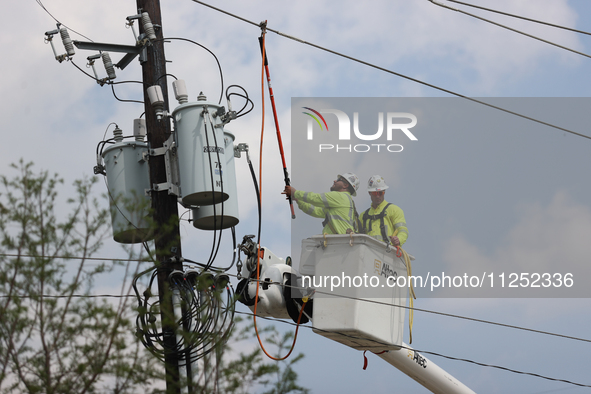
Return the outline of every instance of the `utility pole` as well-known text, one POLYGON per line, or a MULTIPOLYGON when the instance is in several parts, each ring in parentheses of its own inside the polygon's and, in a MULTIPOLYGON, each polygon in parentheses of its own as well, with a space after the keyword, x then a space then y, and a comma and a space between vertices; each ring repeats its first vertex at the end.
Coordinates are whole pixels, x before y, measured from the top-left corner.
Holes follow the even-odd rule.
MULTIPOLYGON (((182 270, 180 234, 179 230, 177 196, 168 194, 168 189, 156 190, 154 186, 166 182, 166 171, 164 155, 156 156, 151 155, 149 162, 150 183, 152 187, 151 194, 155 235, 156 258, 159 265, 158 270, 158 289, 160 301, 163 338, 165 348, 166 394, 181 393, 181 386, 179 368, 179 356, 176 350, 176 320, 174 316, 174 309, 172 293, 168 284, 168 276, 173 269, 182 270)), ((161 148, 169 137, 171 133, 170 120, 166 117, 158 120, 148 97, 147 88, 156 84, 161 87, 165 103, 165 108, 168 112, 168 102, 166 69, 160 4, 160 0, 136 0, 139 13, 147 12, 154 26, 157 39, 147 49, 147 60, 142 65, 146 124, 148 145, 150 150, 161 148)), ((186 377, 191 378, 189 372, 186 377)))

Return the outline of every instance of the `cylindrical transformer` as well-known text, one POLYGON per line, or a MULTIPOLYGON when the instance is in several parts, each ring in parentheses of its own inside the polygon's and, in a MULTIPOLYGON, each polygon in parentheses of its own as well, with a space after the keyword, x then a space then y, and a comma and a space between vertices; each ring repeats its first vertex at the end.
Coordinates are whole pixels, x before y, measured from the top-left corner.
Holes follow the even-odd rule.
POLYGON ((205 96, 200 95, 197 102, 186 103, 179 106, 172 112, 176 135, 180 183, 183 206, 204 206, 218 204, 228 199, 227 187, 224 181, 225 177, 225 155, 224 136, 220 118, 216 113, 222 106, 206 102, 205 96))
POLYGON ((194 227, 204 230, 219 230, 229 228, 235 226, 239 223, 237 193, 234 157, 234 135, 228 132, 224 132, 225 167, 223 167, 224 175, 224 192, 228 194, 228 199, 222 203, 211 205, 198 207, 193 209, 193 223, 194 227))
POLYGON ((106 148, 102 154, 105 165, 112 222, 113 237, 116 242, 129 244, 145 242, 153 238, 154 232, 149 224, 150 197, 146 195, 146 190, 150 189, 149 171, 148 164, 143 154, 148 151, 146 142, 140 141, 123 142, 120 129, 119 136, 115 137, 116 143, 106 148))

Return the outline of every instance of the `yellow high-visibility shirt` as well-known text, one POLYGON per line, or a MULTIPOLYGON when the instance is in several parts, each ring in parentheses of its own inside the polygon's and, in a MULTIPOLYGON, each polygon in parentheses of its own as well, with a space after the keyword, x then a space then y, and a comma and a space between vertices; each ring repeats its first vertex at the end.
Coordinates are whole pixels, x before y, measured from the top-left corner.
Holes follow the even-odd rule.
MULTIPOLYGON (((391 203, 386 210, 386 214, 384 218, 384 222, 387 237, 391 237, 397 231, 396 236, 399 238, 401 246, 405 243, 408 237, 408 231, 403 211, 401 208, 391 203)), ((365 233, 379 240, 386 242, 382 237, 381 224, 381 219, 370 220, 369 218, 365 218, 366 215, 379 215, 385 208, 388 202, 384 200, 375 209, 371 207, 363 213, 359 217, 363 227, 365 228, 365 233)))
POLYGON ((310 216, 329 219, 322 229, 322 234, 345 234, 348 228, 357 232, 356 219, 356 212, 354 203, 351 194, 347 191, 342 192, 334 191, 323 193, 316 193, 297 190, 294 194, 294 198, 302 211, 310 216))

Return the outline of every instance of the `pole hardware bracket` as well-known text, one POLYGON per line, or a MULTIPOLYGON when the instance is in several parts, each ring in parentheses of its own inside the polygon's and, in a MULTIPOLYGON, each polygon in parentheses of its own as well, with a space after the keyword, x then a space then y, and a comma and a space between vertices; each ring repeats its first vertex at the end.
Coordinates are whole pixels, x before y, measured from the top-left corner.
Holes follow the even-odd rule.
POLYGON ((249 151, 249 147, 247 143, 240 143, 234 147, 234 157, 237 158, 241 158, 241 152, 245 152, 247 157, 247 161, 250 161, 248 153, 249 151))
POLYGON ((128 65, 129 65, 134 58, 139 55, 140 64, 147 60, 147 45, 139 46, 134 46, 103 43, 95 43, 79 41, 73 41, 73 43, 78 49, 85 50, 94 50, 102 52, 121 52, 127 54, 114 66, 122 70, 128 65))
POLYGON ((179 196, 181 196, 180 183, 180 178, 178 164, 178 160, 176 142, 172 133, 171 133, 170 137, 165 141, 162 147, 158 148, 150 149, 150 156, 160 156, 164 155, 167 181, 163 183, 153 185, 153 190, 155 191, 168 190, 168 194, 179 196))

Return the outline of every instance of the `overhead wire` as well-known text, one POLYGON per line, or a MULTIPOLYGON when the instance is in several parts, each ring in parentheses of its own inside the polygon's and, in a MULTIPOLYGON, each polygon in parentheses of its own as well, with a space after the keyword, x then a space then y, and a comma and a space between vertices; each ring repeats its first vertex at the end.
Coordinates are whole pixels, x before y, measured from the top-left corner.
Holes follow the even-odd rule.
POLYGON ((72 65, 73 65, 80 71, 98 83, 101 81, 94 76, 85 71, 72 60, 72 58, 69 59, 69 60, 72 65))
POLYGON ((114 261, 118 262, 122 261, 145 262, 149 260, 144 259, 122 258, 93 257, 83 256, 62 256, 58 255, 54 256, 39 256, 23 254, 0 253, 0 257, 12 257, 43 258, 47 258, 60 259, 69 260, 67 259, 76 260, 87 260, 110 261, 114 261))
MULTIPOLYGON (((266 30, 273 32, 279 35, 296 41, 346 58, 366 65, 410 80, 456 96, 506 112, 547 126, 551 127, 586 138, 591 139, 591 137, 557 126, 499 107, 460 94, 419 80, 366 62, 308 42, 292 36, 285 34, 266 26, 266 30)), ((198 0, 192 0, 193 2, 198 3, 258 27, 261 25, 247 19, 231 13, 198 0)), ((521 329, 522 328, 501 323, 496 323, 502 326, 521 329)), ((485 320, 468 318, 470 320, 485 322, 485 320)), ((573 337, 563 336, 558 334, 556 335, 571 339, 576 339, 573 337)), ((413 309, 427 312, 431 312, 418 308, 413 309)), ((262 164, 260 164, 260 172, 262 172, 262 164)), ((442 313, 444 315, 454 316, 454 315, 442 313)), ((258 187, 262 191, 262 184, 258 187)), ((261 93, 264 97, 264 88, 261 93)), ((530 330, 532 331, 542 333, 537 330, 530 330)), ((259 240, 260 238, 260 228, 259 230, 259 240)), ((263 110, 263 118, 264 116, 264 108, 263 110)), ((584 340, 590 342, 591 340, 584 340)), ((261 144, 262 145, 262 137, 261 144)))
MULTIPOLYGON (((254 108, 254 104, 250 98, 247 92, 243 87, 239 85, 234 84, 226 87, 226 98, 228 103, 231 103, 230 96, 237 96, 244 99, 245 103, 239 111, 236 111, 236 118, 241 117, 251 112, 254 108), (233 92, 229 92, 230 89, 235 87, 243 90, 244 94, 233 92), (250 104, 250 108, 247 109, 248 104, 250 104), (246 108, 247 112, 243 112, 246 108)), ((230 104, 227 105, 230 107, 230 104)))
POLYGON ((409 348, 404 346, 401 346, 402 349, 411 350, 415 351, 419 353, 428 354, 452 360, 456 361, 460 361, 473 364, 484 367, 499 369, 505 371, 513 373, 518 374, 526 375, 552 381, 565 383, 581 387, 587 387, 591 388, 591 385, 585 384, 563 379, 555 378, 535 373, 521 371, 514 369, 497 365, 480 362, 464 358, 454 357, 431 351, 416 349, 409 348))
MULTIPOLYGON (((501 366, 476 361, 464 358, 450 356, 437 352, 413 348, 402 346, 402 348, 415 351, 420 353, 432 355, 456 361, 464 362, 486 367, 498 369, 513 373, 527 375, 548 380, 566 383, 582 387, 591 387, 591 385, 583 384, 563 379, 554 378, 535 373, 521 371, 501 366)), ((253 313, 238 311, 235 310, 234 313, 247 315, 260 318, 271 321, 293 326, 297 329, 302 325, 285 320, 277 319, 261 316, 257 316, 253 313)), ((75 294, 70 297, 91 298, 120 298, 137 297, 133 295, 77 295, 75 294)), ((43 295, 44 298, 66 298, 71 296, 43 295)), ((34 298, 35 295, 22 296, 18 295, 19 298, 34 298)), ((355 336, 344 334, 340 334, 352 338, 356 338, 355 336)), ((312 329, 312 326, 304 326, 305 328, 312 329)), ((0 295, 0 298, 9 297, 4 295, 0 295)), ((314 329, 317 331, 325 331, 321 329, 314 329)), ((372 340, 370 339, 364 338, 364 340, 372 340)))
MULTIPOLYGON (((451 94, 460 97, 483 104, 496 109, 537 122, 557 129, 586 138, 591 138, 591 137, 581 134, 544 122, 498 107, 489 104, 478 100, 473 99, 433 85, 417 80, 389 70, 383 69, 382 68, 347 56, 318 46, 314 44, 308 43, 302 40, 284 34, 279 32, 272 29, 267 29, 279 35, 280 35, 300 42, 335 54, 367 65, 390 73, 425 85, 451 94)), ((511 370, 503 367, 493 366, 485 364, 474 362, 470 360, 448 357, 456 360, 472 362, 479 365, 485 366, 489 366, 504 369, 512 372, 523 373, 518 371, 511 370)), ((261 177, 261 181, 259 195, 262 191, 262 159, 260 163, 259 173, 261 177)), ((144 103, 143 102, 132 100, 121 100, 116 96, 114 91, 113 84, 112 84, 113 93, 119 101, 144 103)), ((40 1, 41 0, 36 0, 39 5, 51 16, 57 21, 45 8, 40 1)), ((105 297, 110 295, 88 295, 84 297, 105 297)), ((555 380, 567 383, 576 384, 572 382, 564 380, 550 378, 551 380, 555 380)), ((437 355, 443 357, 447 356, 431 352, 421 351, 424 353, 437 355)), ((193 1, 210 7, 215 8, 208 5, 197 0, 193 0, 193 1)), ((526 374, 546 378, 546 377, 537 374, 525 373, 526 374)), ((433 313, 432 311, 424 310, 417 308, 413 308, 416 310, 433 313)), ((502 324, 498 324, 500 325, 513 328, 521 328, 513 326, 502 324)), ((96 79, 82 70, 76 65, 75 65, 78 69, 94 79, 96 79)), ((482 320, 469 318, 469 320, 473 320, 483 322, 487 322, 482 320)), ((253 24, 255 23, 246 20, 242 18, 237 18, 253 24)), ((566 338, 573 339, 577 339, 575 338, 566 336, 558 335, 566 338)), ((263 140, 261 131, 261 153, 263 140)), ((451 314, 438 313, 441 314, 456 317, 460 316, 449 315, 451 314)), ((126 296, 117 295, 119 296, 111 295, 113 297, 128 297, 126 296)), ((259 230, 259 251, 260 249, 260 228, 259 230)), ((535 332, 544 333, 544 332, 536 330, 529 330, 535 332)), ((75 31, 71 29, 74 32, 86 38, 86 37, 75 31)), ((579 53, 585 56, 591 57, 591 56, 585 54, 579 53)), ((223 86, 223 75, 222 77, 222 88, 223 86)), ((88 260, 94 259, 86 257, 88 260)), ((119 261, 122 259, 112 259, 119 261)), ((580 385, 586 387, 591 387, 584 385, 580 385)), ((220 75, 221 73, 221 66, 220 68, 220 75)), ((222 89, 222 96, 223 94, 223 87, 222 89)), ((93 258, 98 260, 100 258, 93 258)), ((140 261, 146 261, 144 260, 137 260, 140 261)), ((191 41, 190 39, 185 41, 191 41)), ((67 258, 73 258, 68 256, 67 258)), ((105 260, 104 258, 99 260, 105 260)), ((589 340, 584 340, 590 342, 589 340)), ((553 45, 555 44, 549 43, 553 45)), ((219 60, 218 65, 219 67, 219 60)), ((221 103, 221 96, 220 101, 221 103)), ((217 62, 217 56, 216 59, 217 62)))
POLYGON ((69 297, 76 298, 121 298, 136 297, 133 295, 126 295, 104 294, 90 294, 86 295, 82 294, 63 295, 41 294, 32 294, 34 295, 28 294, 30 295, 10 295, 12 296, 4 295, 0 295, 0 298, 16 297, 25 299, 28 298, 41 298, 39 297, 48 298, 71 298, 69 297))
POLYGON ((552 27, 570 31, 578 33, 587 35, 591 35, 591 32, 588 32, 568 27, 550 23, 518 15, 505 12, 484 7, 456 0, 446 0, 446 1, 455 3, 483 10, 490 12, 499 14, 519 19, 552 27))
MULTIPOLYGON (((475 322, 529 332, 565 339, 589 343, 591 343, 591 339, 583 338, 562 334, 541 330, 488 320, 454 314, 445 312, 437 311, 422 308, 412 307, 414 311, 422 312, 452 318, 475 322)), ((319 290, 315 290, 317 294, 331 295, 335 296, 364 302, 390 306, 407 309, 412 309, 404 305, 398 305, 379 301, 333 294, 319 290)), ((106 258, 80 257, 72 256, 52 256, 53 258, 68 259, 106 260, 109 261, 129 261, 146 262, 146 259, 141 260, 121 258, 122 259, 106 258)), ((0 253, 0 257, 19 257, 36 258, 45 256, 23 255, 0 253)), ((304 288, 293 285, 283 285, 285 286, 302 290, 304 288)), ((185 262, 204 265, 202 263, 197 263, 193 261, 185 259, 185 262)), ((225 273, 229 276, 237 278, 236 274, 225 273)), ((42 295, 45 297, 51 297, 51 295, 42 295)), ((273 282, 268 282, 271 284, 280 284, 273 282)), ((84 297, 84 295, 77 295, 80 297, 84 297)))
POLYGON ((58 23, 74 33, 92 42, 94 41, 91 39, 71 28, 61 22, 52 14, 49 11, 43 4, 40 0, 35 0, 38 5, 53 19, 58 23))
POLYGON ((464 14, 483 21, 497 26, 531 38, 545 43, 580 55, 586 57, 591 58, 591 55, 586 54, 584 53, 567 47, 533 35, 519 30, 485 18, 479 16, 459 9, 448 6, 435 0, 428 0, 432 3, 443 8, 444 8, 464 14))
POLYGON ((218 58, 217 57, 212 51, 203 45, 195 41, 186 38, 178 37, 168 37, 161 39, 161 40, 165 42, 168 40, 173 40, 184 41, 189 42, 200 47, 204 49, 212 55, 217 63, 220 75, 221 88, 220 91, 220 97, 218 103, 219 105, 221 102, 223 97, 224 87, 224 81, 222 69, 221 65, 218 58))
MULTIPOLYGON (((459 361, 473 364, 485 367, 498 369, 513 373, 531 376, 548 380, 560 382, 582 387, 591 387, 591 385, 584 384, 568 380, 555 378, 535 373, 520 371, 518 370, 492 364, 484 363, 468 359, 445 355, 441 353, 425 350, 401 346, 402 349, 415 351, 419 353, 428 354, 456 361, 459 361)), ((293 326, 297 326, 297 324, 290 321, 260 316, 258 317, 260 318, 271 321, 285 324, 293 326)), ((350 334, 340 333, 342 336, 354 339, 362 339, 365 341, 371 341, 381 345, 381 342, 377 340, 369 338, 360 338, 350 334)), ((310 326, 303 326, 306 328, 321 332, 328 332, 328 331, 310 326)), ((237 314, 249 315, 254 317, 253 312, 248 312, 236 311, 237 314)))
MULTIPOLYGON (((591 343, 591 339, 580 338, 576 337, 539 330, 512 325, 504 323, 495 322, 476 318, 469 317, 443 312, 434 311, 421 308, 412 307, 413 311, 417 311, 460 319, 470 321, 482 323, 514 329, 557 337, 567 339, 591 343)), ((400 305, 368 299, 364 299, 342 295, 335 295, 328 292, 316 291, 319 294, 330 295, 374 304, 392 306, 410 310, 411 308, 405 305, 400 305)))
POLYGON ((138 103, 143 105, 144 103, 144 101, 135 100, 125 99, 121 99, 116 95, 113 83, 110 83, 112 90, 113 95, 115 98, 117 100, 121 102, 130 103, 138 103))
MULTIPOLYGON (((413 307, 374 300, 331 293, 316 289, 315 293, 322 295, 326 295, 343 298, 379 305, 390 306, 400 308, 437 315, 454 318, 475 322, 492 325, 513 329, 519 330, 571 340, 591 343, 591 339, 582 338, 540 330, 503 323, 470 317, 449 313, 430 310, 422 308, 413 307)), ((294 285, 290 285, 284 284, 283 286, 289 287, 293 289, 306 290, 305 288, 294 285)), ((269 282, 272 283, 279 284, 281 283, 269 282)))
POLYGON ((111 85, 112 91, 113 96, 114 95, 115 99, 121 102, 127 102, 144 104, 144 101, 137 100, 121 99, 116 95, 114 88, 114 84, 134 83, 138 83, 143 84, 143 82, 137 81, 121 81, 117 82, 109 81, 105 81, 98 79, 84 70, 79 66, 70 58, 70 63, 75 66, 78 70, 87 76, 95 81, 102 86, 103 84, 111 85))
MULTIPOLYGON (((443 88, 433 84, 406 75, 368 62, 321 46, 281 32, 267 26, 266 30, 274 33, 289 39, 344 58, 361 64, 408 80, 434 89, 455 96, 471 101, 475 103, 519 117, 533 122, 559 130, 571 134, 587 139, 591 140, 590 136, 544 121, 501 107, 458 93, 449 89, 443 88)), ((211 5, 198 0, 190 0, 200 4, 258 27, 259 24, 211 5)))

